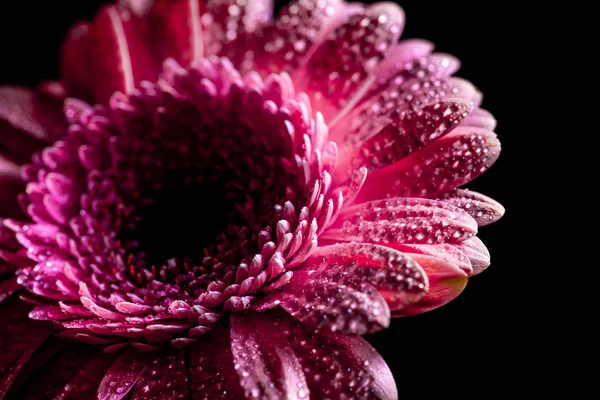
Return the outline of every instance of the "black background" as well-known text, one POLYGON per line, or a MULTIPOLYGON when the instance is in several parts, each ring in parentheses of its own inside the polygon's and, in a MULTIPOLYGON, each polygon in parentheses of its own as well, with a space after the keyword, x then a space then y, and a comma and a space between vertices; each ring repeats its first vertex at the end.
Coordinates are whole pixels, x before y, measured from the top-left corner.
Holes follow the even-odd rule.
MULTIPOLYGON (((393 320, 389 329, 368 338, 386 360, 395 376, 400 393, 409 393, 427 398, 435 392, 453 395, 513 393, 514 387, 524 379, 529 360, 530 343, 522 323, 524 282, 521 278, 530 266, 519 254, 522 244, 518 238, 524 228, 517 201, 518 180, 534 175, 535 169, 522 169, 518 160, 522 144, 522 128, 514 100, 518 93, 514 77, 520 68, 517 53, 524 39, 517 40, 518 12, 505 6, 506 2, 455 2, 431 0, 399 1, 408 16, 403 38, 424 38, 435 43, 437 50, 457 56, 463 63, 457 75, 473 82, 484 94, 483 106, 495 115, 499 123, 496 131, 503 145, 502 156, 493 167, 469 186, 498 200, 506 206, 507 214, 498 223, 480 229, 480 237, 492 253, 492 265, 487 271, 471 280, 465 291, 458 299, 438 310, 419 316, 393 320)), ((40 80, 57 77, 58 52, 61 41, 70 25, 79 18, 92 18, 101 1, 72 2, 17 2, 2 10, 0 28, 0 84, 36 85, 40 80)))

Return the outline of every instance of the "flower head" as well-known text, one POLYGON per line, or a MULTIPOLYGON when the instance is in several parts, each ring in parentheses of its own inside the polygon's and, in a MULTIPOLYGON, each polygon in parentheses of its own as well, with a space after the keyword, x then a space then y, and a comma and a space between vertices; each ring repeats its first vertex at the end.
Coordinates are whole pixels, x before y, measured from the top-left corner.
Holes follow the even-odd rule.
POLYGON ((274 21, 269 18, 270 5, 261 1, 129 1, 103 8, 92 23, 82 23, 73 29, 63 48, 62 81, 45 84, 36 93, 18 88, 0 88, 0 117, 5 121, 0 142, 0 181, 3 191, 0 234, 0 355, 0 396, 80 398, 120 399, 131 393, 134 399, 173 398, 396 398, 394 380, 380 356, 360 336, 387 327, 391 317, 424 312, 445 304, 462 292, 468 278, 489 266, 489 253, 476 235, 478 227, 500 218, 503 207, 483 195, 459 188, 489 168, 500 152, 493 116, 479 107, 481 96, 470 83, 451 76, 459 66, 453 57, 432 53, 427 41, 398 41, 405 20, 402 11, 391 2, 365 7, 333 0, 301 0, 286 7, 274 21), (43 385, 21 385, 35 369, 43 385))

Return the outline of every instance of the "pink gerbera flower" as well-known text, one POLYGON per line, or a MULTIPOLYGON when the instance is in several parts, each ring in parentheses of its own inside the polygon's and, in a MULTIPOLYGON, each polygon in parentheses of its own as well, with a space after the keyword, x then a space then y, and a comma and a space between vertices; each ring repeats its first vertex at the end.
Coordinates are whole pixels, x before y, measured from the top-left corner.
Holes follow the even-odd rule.
POLYGON ((0 390, 0 398, 133 399, 307 398, 318 399, 398 398, 394 380, 380 355, 359 336, 387 327, 391 317, 421 313, 448 303, 464 289, 468 278, 489 266, 489 253, 476 235, 478 227, 493 222, 504 213, 502 206, 481 194, 459 188, 489 168, 500 152, 493 116, 479 107, 481 95, 470 83, 452 76, 459 64, 452 56, 432 53, 432 44, 418 40, 399 41, 405 14, 392 2, 365 6, 334 0, 301 0, 291 4, 272 21, 270 2, 259 0, 185 0, 129 1, 103 8, 92 23, 81 23, 71 31, 63 50, 62 81, 45 84, 36 92, 14 87, 0 87, 0 258, 0 390))

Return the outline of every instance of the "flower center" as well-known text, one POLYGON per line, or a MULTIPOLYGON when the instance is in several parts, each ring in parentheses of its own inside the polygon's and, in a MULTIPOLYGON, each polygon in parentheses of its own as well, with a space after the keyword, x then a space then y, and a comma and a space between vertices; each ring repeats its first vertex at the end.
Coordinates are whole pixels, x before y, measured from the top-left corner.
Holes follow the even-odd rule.
POLYGON ((74 100, 67 101, 66 113, 71 125, 65 138, 38 154, 23 172, 29 182, 24 200, 33 224, 11 223, 34 264, 19 269, 19 282, 33 294, 55 304, 32 315, 58 321, 65 335, 96 343, 111 343, 132 340, 142 346, 166 340, 181 345, 210 330, 223 313, 249 309, 255 298, 288 283, 291 269, 303 262, 317 246, 317 234, 333 223, 342 206, 344 186, 333 188, 329 172, 337 160, 335 145, 327 140, 327 127, 313 119, 307 97, 295 94, 289 76, 273 76, 264 82, 254 74, 242 78, 227 60, 205 60, 198 66, 187 71, 168 61, 163 78, 156 84, 145 83, 127 97, 116 92, 108 107, 91 107, 74 100))

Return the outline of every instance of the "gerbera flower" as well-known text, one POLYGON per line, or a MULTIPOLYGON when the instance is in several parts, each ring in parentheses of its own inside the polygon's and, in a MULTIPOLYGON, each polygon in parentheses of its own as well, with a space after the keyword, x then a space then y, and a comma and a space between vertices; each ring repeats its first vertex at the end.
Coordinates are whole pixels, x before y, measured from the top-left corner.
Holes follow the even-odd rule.
POLYGON ((479 107, 481 95, 469 82, 450 76, 459 68, 456 58, 432 52, 432 45, 421 40, 398 41, 405 20, 402 11, 391 2, 365 6, 333 0, 301 0, 288 6, 272 21, 270 3, 254 0, 126 1, 103 8, 93 22, 75 26, 64 46, 61 81, 45 84, 35 92, 13 87, 0 88, 0 183, 2 188, 0 254, 0 398, 123 399, 314 398, 397 398, 394 379, 379 354, 360 337, 388 326, 391 317, 421 313, 443 305, 458 295, 471 277, 489 266, 489 253, 476 235, 478 227, 497 220, 504 211, 496 201, 461 187, 490 167, 500 152, 493 116, 479 107))

